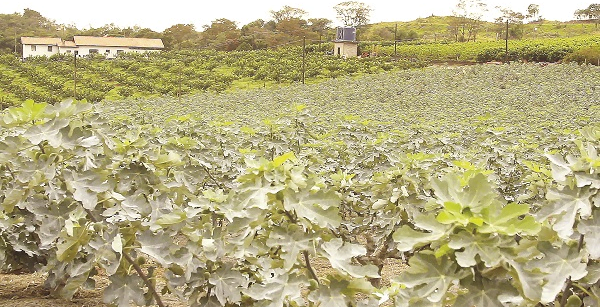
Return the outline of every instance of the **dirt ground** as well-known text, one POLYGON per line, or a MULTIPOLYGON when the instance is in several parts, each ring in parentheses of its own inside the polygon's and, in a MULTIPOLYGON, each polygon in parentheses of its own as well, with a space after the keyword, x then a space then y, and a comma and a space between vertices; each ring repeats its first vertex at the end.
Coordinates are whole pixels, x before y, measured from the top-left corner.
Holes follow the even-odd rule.
MULTIPOLYGON (((32 274, 0 274, 0 307, 106 307, 110 306, 102 302, 102 287, 92 290, 80 290, 71 301, 51 297, 48 290, 43 287, 46 276, 43 274, 36 273, 32 274)), ((382 273, 383 279, 383 284, 386 285, 406 267, 402 262, 388 259, 382 273)), ((319 276, 324 276, 332 269, 326 260, 314 261, 313 265, 319 276)), ((166 304, 171 307, 184 307, 188 304, 181 302, 175 297, 167 296, 162 298, 166 304)), ((98 285, 106 285, 106 281, 100 277, 96 277, 98 285)))

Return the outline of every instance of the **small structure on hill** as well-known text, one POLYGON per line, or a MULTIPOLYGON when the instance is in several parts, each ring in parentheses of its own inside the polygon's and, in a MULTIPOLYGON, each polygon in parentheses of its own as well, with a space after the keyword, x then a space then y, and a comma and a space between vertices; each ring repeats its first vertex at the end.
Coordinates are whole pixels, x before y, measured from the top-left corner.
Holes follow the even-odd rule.
POLYGON ((162 50, 164 46, 161 39, 136 38, 113 37, 74 36, 73 41, 65 41, 60 38, 40 37, 21 37, 21 41, 23 45, 23 58, 34 56, 50 56, 54 54, 61 54, 66 53, 81 56, 92 54, 101 54, 108 58, 114 58, 119 54, 125 52, 136 52, 140 53, 147 52, 156 52, 162 50))
POLYGON ((334 55, 346 58, 351 57, 358 57, 358 43, 356 39, 356 28, 352 27, 338 27, 336 33, 336 39, 333 41, 334 45, 334 55))

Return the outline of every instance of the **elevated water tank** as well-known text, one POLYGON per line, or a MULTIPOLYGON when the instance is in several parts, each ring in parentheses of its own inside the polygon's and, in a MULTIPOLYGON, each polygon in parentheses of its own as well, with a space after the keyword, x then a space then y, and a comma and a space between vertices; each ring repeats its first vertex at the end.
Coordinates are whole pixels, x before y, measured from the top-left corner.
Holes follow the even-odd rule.
POLYGON ((352 27, 338 27, 336 33, 336 37, 335 41, 348 41, 352 42, 356 41, 356 28, 352 27))

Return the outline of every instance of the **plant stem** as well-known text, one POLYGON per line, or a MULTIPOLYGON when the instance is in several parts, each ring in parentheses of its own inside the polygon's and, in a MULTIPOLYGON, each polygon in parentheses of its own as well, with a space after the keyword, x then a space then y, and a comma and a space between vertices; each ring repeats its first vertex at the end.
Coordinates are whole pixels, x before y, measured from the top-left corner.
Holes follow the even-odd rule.
POLYGON ((210 171, 207 167, 203 165, 204 166, 202 166, 205 171, 211 180, 220 188, 224 190, 225 188, 225 186, 220 182, 215 179, 217 178, 214 178, 210 172, 210 171))
POLYGON ((319 279, 316 274, 316 273, 310 263, 310 261, 308 253, 305 249, 303 252, 303 254, 306 266, 311 277, 313 279, 320 285, 319 279))
POLYGON ((132 265, 140 277, 144 282, 148 288, 155 300, 157 305, 160 307, 166 307, 166 306, 162 301, 161 297, 160 296, 157 292, 151 280, 145 275, 140 266, 136 263, 134 259, 132 259, 123 249, 122 254, 128 263, 129 261, 130 265, 132 265))
POLYGON ((560 307, 564 307, 566 305, 568 297, 569 296, 568 293, 569 292, 571 287, 572 287, 572 281, 570 275, 569 277, 566 284, 565 289, 563 292, 560 303, 560 307))
MULTIPOLYGON (((161 297, 156 290, 155 287, 151 281, 146 275, 141 268, 130 255, 125 252, 124 247, 121 253, 128 263, 133 266, 137 273, 144 282, 148 288, 155 300, 157 305, 160 307, 167 307, 162 301, 161 297)), ((89 209, 85 209, 90 220, 95 223, 98 223, 98 220, 94 217, 92 213, 89 209)))

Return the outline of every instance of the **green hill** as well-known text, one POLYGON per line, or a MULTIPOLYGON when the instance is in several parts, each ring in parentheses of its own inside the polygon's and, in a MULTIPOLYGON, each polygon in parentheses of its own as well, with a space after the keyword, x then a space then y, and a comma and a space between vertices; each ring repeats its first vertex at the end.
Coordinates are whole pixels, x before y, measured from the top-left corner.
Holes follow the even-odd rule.
MULTIPOLYGON (((456 37, 453 30, 459 19, 453 16, 431 16, 426 18, 420 18, 412 21, 404 22, 384 22, 372 24, 365 27, 359 35, 359 39, 363 41, 394 41, 394 33, 397 25, 397 35, 398 40, 407 41, 416 40, 430 42, 456 41, 456 37)), ((567 22, 543 20, 517 25, 511 25, 511 38, 525 39, 540 38, 571 37, 583 35, 591 35, 596 34, 600 35, 600 28, 597 28, 593 21, 583 20, 578 20, 567 22)), ((504 24, 500 25, 495 23, 482 21, 478 32, 476 36, 476 41, 490 41, 504 38, 504 24)))

